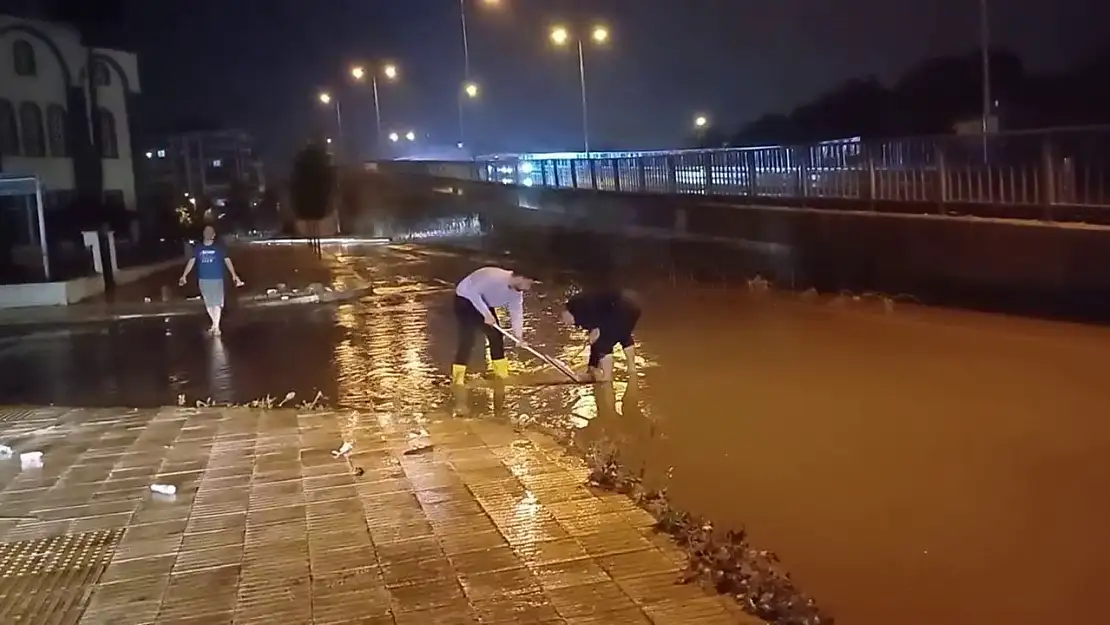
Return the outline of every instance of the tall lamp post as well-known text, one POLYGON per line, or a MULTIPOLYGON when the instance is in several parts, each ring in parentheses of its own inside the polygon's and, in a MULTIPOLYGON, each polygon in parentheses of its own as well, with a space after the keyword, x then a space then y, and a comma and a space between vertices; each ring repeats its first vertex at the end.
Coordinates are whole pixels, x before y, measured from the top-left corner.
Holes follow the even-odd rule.
POLYGON ((375 144, 377 152, 382 147, 382 121, 378 83, 379 72, 387 81, 396 81, 399 76, 399 70, 395 64, 387 63, 378 68, 373 68, 369 73, 364 66, 359 65, 351 68, 350 75, 357 82, 364 82, 368 74, 371 82, 376 125, 375 144))
MULTIPOLYGON (((467 0, 459 0, 459 11, 461 31, 461 39, 463 51, 463 78, 461 90, 457 99, 459 122, 459 146, 465 145, 465 102, 467 98, 472 99, 478 97, 479 87, 472 79, 469 44, 469 36, 467 20, 467 0)), ((501 0, 480 0, 487 7, 500 6, 501 0)))
POLYGON ((992 97, 991 93, 990 76, 991 71, 989 46, 990 42, 990 28, 989 23, 988 0, 979 0, 980 8, 980 38, 982 73, 982 113, 981 126, 984 162, 986 162, 988 155, 988 141, 987 137, 990 124, 992 97))
POLYGON ((330 92, 325 91, 318 94, 318 100, 325 105, 333 105, 336 122, 337 140, 339 144, 337 151, 342 155, 344 144, 341 109, 339 99, 333 96, 330 92))
MULTIPOLYGON (((577 46, 579 66, 584 151, 588 160, 591 156, 589 136, 589 126, 588 103, 584 57, 584 44, 581 36, 573 36, 577 46)), ((568 29, 562 26, 556 26, 551 30, 550 37, 553 43, 558 46, 566 46, 570 44, 572 36, 568 29)), ((609 31, 605 26, 595 25, 590 32, 590 38, 595 44, 602 45, 609 41, 609 31)))

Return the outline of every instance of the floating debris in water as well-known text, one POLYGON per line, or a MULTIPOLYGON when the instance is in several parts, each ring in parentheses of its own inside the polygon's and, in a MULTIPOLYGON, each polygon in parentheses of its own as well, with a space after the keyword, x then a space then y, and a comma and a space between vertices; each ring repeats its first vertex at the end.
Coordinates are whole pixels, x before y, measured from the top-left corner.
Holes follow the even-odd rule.
MULTIPOLYGON (((210 398, 194 401, 194 407, 198 409, 209 408, 245 408, 267 410, 282 408, 296 397, 295 391, 289 391, 280 402, 275 397, 268 395, 263 398, 253 400, 249 402, 240 404, 234 403, 217 403, 210 398)), ((326 398, 320 390, 316 394, 311 402, 305 401, 297 406, 300 411, 322 411, 328 409, 325 404, 326 398)), ((189 404, 185 394, 178 394, 177 399, 177 406, 185 407, 189 404)))
POLYGON ((353 444, 350 442, 344 442, 342 446, 338 449, 331 452, 333 457, 339 458, 347 456, 353 448, 353 444))
POLYGON ((363 468, 359 466, 355 466, 354 469, 354 474, 356 477, 360 477, 364 475, 365 472, 363 468))
POLYGON ((780 563, 775 552, 751 548, 745 529, 720 532, 707 520, 673 508, 669 503, 665 489, 655 490, 643 488, 643 471, 638 475, 630 475, 623 468, 616 451, 595 445, 586 456, 591 470, 588 483, 592 486, 629 495, 636 503, 655 517, 655 531, 670 535, 689 555, 688 565, 679 580, 683 583, 702 583, 734 598, 746 612, 774 625, 832 625, 833 619, 820 611, 814 600, 800 591, 780 563))
POLYGON ((432 452, 434 449, 434 445, 428 444, 422 446, 411 448, 402 453, 404 455, 409 456, 432 452))

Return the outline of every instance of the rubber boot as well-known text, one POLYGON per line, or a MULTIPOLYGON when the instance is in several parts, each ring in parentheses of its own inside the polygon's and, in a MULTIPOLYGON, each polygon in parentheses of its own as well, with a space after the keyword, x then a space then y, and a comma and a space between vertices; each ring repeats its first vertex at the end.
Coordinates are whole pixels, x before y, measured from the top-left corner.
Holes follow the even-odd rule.
POLYGON ((494 377, 500 379, 504 379, 508 377, 508 366, 506 358, 492 360, 491 363, 494 377))
POLYGON ((451 374, 451 383, 455 386, 461 386, 465 385, 465 378, 467 369, 466 365, 453 364, 451 374))

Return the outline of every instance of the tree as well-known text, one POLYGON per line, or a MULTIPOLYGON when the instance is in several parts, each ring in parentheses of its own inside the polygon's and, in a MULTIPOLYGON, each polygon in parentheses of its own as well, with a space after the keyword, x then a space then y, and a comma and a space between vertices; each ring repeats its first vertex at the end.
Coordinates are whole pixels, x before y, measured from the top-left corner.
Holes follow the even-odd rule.
POLYGON ((297 218, 311 224, 314 245, 319 253, 319 222, 327 216, 332 204, 332 198, 336 183, 336 176, 331 157, 326 148, 319 144, 313 143, 305 147, 295 156, 290 181, 290 199, 292 211, 297 218))

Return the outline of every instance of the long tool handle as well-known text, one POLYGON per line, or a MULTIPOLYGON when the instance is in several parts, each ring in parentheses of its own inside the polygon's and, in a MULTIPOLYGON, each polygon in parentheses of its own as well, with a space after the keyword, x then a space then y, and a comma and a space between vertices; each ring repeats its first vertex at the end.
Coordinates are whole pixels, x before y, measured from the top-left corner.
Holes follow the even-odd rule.
POLYGON ((541 353, 530 346, 521 342, 517 337, 495 323, 494 327, 503 335, 517 345, 522 347, 534 355, 561 372, 575 382, 579 381, 578 377, 570 367, 561 361, 541 353))

